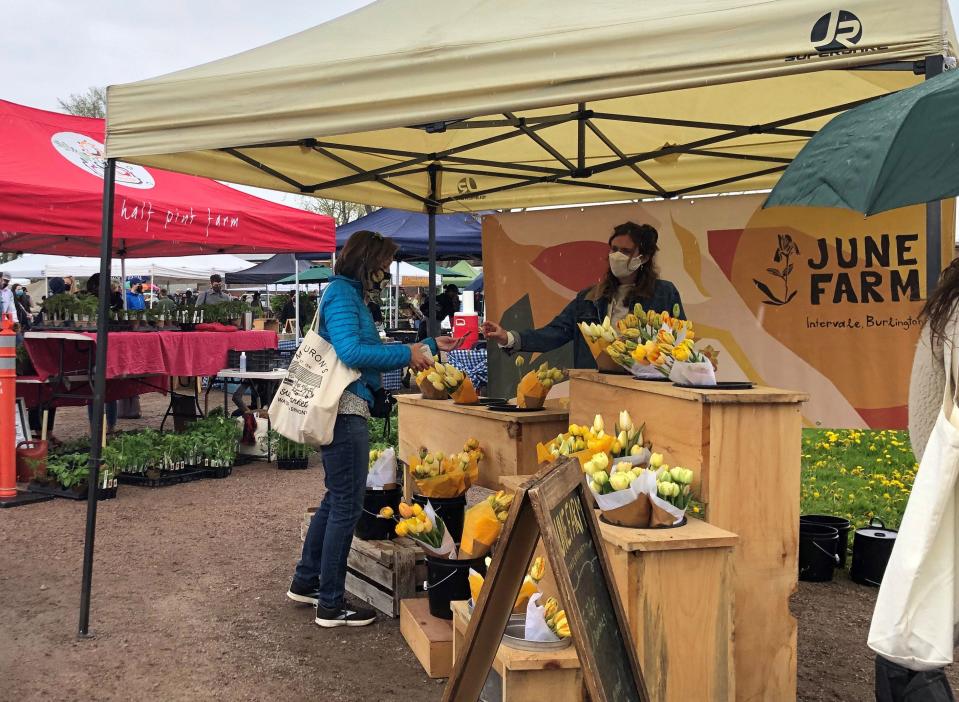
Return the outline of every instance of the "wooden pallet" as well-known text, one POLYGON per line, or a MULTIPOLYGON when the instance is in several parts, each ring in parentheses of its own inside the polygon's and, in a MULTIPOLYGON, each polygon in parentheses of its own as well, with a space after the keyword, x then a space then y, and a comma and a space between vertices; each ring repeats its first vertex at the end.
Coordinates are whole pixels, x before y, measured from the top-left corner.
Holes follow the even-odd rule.
POLYGON ((408 538, 378 541, 364 541, 354 537, 349 555, 346 580, 346 591, 393 618, 399 616, 401 599, 425 597, 424 584, 427 578, 425 556, 421 548, 408 538))

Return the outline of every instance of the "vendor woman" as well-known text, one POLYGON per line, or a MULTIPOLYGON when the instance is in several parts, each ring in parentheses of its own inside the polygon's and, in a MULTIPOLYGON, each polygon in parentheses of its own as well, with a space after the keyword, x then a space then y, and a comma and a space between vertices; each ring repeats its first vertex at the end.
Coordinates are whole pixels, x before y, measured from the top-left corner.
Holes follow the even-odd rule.
POLYGON ((608 315, 613 325, 631 312, 635 303, 639 303, 647 311, 665 312, 686 319, 678 290, 673 283, 659 278, 655 260, 657 250, 658 232, 651 225, 626 222, 615 227, 609 239, 608 268, 602 280, 592 287, 582 291, 548 324, 542 328, 522 331, 506 330, 494 322, 488 321, 483 325, 483 334, 509 352, 548 352, 573 341, 573 368, 596 368, 596 363, 577 325, 581 322, 599 323, 608 315))

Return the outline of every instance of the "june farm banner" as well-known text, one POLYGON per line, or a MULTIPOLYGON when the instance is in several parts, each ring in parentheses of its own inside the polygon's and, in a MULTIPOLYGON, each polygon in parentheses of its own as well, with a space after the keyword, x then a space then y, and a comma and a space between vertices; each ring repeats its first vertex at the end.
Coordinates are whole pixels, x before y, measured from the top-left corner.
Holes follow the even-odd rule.
MULTIPOLYGON (((909 373, 920 328, 919 314, 925 294, 925 209, 919 205, 867 218, 842 210, 802 208, 760 209, 765 195, 746 195, 500 214, 484 217, 483 236, 487 316, 514 330, 547 324, 577 293, 599 279, 606 267, 608 235, 616 224, 629 220, 651 224, 660 232, 658 262, 661 277, 676 283, 699 339, 720 349, 718 380, 741 380, 808 392, 811 400, 804 407, 806 422, 832 428, 903 428, 907 423, 909 373)), ((504 354, 490 350, 491 395, 514 393, 517 370, 504 354)), ((954 204, 943 207, 943 262, 952 260, 954 204)), ((570 345, 543 357, 563 367, 571 365, 570 345)))

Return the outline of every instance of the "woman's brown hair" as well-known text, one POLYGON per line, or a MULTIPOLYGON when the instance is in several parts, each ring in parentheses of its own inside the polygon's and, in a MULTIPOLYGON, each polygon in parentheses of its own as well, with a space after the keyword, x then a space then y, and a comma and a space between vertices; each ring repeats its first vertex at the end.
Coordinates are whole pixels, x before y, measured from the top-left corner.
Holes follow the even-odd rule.
POLYGON ((353 234, 346 243, 336 260, 333 273, 357 280, 362 284, 364 292, 368 293, 372 288, 370 276, 373 272, 387 263, 392 261, 399 247, 393 240, 373 231, 361 230, 353 234))
MULTIPOLYGON (((640 300, 648 299, 653 295, 658 277, 658 272, 653 260, 658 250, 658 231, 650 225, 628 221, 616 226, 608 240, 609 246, 616 237, 625 235, 629 236, 636 248, 638 254, 645 256, 647 260, 638 271, 634 287, 625 301, 626 306, 630 307, 640 300)), ((589 295, 591 299, 613 299, 620 282, 608 267, 605 275, 589 295)))
POLYGON ((955 309, 959 300, 959 258, 957 258, 943 271, 936 287, 927 300, 920 314, 920 318, 927 320, 930 330, 931 341, 933 346, 941 342, 945 334, 945 327, 949 320, 955 313, 955 309))

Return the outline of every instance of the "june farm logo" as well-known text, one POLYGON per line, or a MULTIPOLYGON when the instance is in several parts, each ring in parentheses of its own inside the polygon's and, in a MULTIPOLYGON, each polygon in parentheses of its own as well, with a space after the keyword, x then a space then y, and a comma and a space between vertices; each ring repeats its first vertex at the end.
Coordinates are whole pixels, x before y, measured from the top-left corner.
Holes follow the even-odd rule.
POLYGON ((851 11, 839 9, 824 14, 814 22, 809 34, 809 41, 815 51, 786 57, 785 62, 797 62, 811 59, 879 52, 887 50, 888 46, 858 47, 864 36, 864 24, 858 16, 851 11))
MULTIPOLYGON (((103 144, 89 136, 72 132, 57 132, 51 136, 51 144, 61 156, 79 168, 102 179, 106 166, 105 150, 103 144)), ((136 165, 116 162, 116 184, 138 189, 152 189, 155 185, 154 177, 144 168, 136 165)))
POLYGON ((472 177, 463 177, 457 183, 457 191, 461 197, 457 198, 462 200, 477 199, 485 199, 485 195, 469 195, 479 189, 476 179, 472 177))
POLYGON ((780 307, 790 303, 802 289, 808 292, 808 302, 810 306, 916 301, 920 299, 920 268, 916 251, 920 235, 913 233, 879 235, 822 237, 815 240, 815 250, 804 260, 799 259, 800 248, 789 234, 779 234, 771 265, 767 268, 765 281, 755 277, 751 280, 763 296, 762 304, 780 307), (798 262, 804 263, 803 270, 797 267, 798 262))

